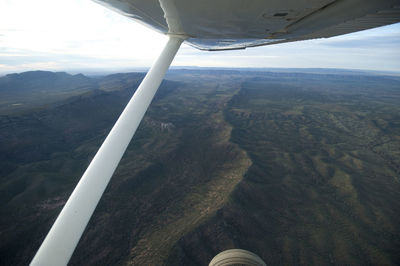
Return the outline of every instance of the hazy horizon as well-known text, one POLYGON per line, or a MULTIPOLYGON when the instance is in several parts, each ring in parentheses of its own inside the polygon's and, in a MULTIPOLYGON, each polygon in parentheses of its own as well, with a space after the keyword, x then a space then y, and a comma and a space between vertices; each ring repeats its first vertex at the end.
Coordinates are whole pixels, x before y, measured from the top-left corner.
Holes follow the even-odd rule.
MULTIPOLYGON (((380 75, 392 75, 396 76, 400 75, 400 71, 384 71, 380 70, 335 68, 320 68, 316 67, 312 68, 308 67, 301 68, 279 67, 224 67, 180 66, 171 66, 169 71, 178 70, 225 70, 238 71, 283 72, 315 73, 328 74, 339 74, 343 73, 350 74, 380 75)), ((58 69, 54 70, 44 69, 37 69, 15 72, 12 71, 0 72, 0 77, 3 77, 9 74, 19 74, 27 72, 43 71, 56 72, 64 72, 72 75, 81 74, 89 76, 103 75, 107 75, 120 73, 141 72, 146 73, 149 69, 149 67, 134 67, 132 68, 106 69, 108 68, 100 69, 58 69)))

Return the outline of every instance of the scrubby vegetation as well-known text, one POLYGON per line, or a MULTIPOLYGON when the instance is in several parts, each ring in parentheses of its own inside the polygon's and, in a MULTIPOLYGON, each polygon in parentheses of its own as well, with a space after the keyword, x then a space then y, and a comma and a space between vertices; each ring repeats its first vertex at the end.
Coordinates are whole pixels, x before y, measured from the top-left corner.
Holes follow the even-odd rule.
MULTIPOLYGON (((400 80, 394 77, 209 70, 182 70, 169 72, 95 212, 71 261, 71 265, 205 265, 220 251, 234 247, 247 249, 258 254, 270 265, 366 265, 395 265, 399 263, 400 235, 400 120, 400 80)), ((15 95, 2 99, 0 122, 0 233, 0 265, 24 265, 28 264, 81 175, 142 78, 142 74, 131 73, 94 78, 57 74, 59 78, 73 80, 52 95, 63 94, 60 100, 36 101, 28 108, 17 108, 11 104, 15 95), (83 85, 74 88, 81 80, 83 85)))

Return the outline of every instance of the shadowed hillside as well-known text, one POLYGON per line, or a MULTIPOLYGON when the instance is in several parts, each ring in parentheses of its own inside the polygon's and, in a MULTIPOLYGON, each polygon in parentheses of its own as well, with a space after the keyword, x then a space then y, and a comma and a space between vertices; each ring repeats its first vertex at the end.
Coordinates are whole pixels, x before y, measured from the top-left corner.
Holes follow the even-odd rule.
POLYGON ((96 81, 81 74, 71 75, 64 72, 31 71, 18 74, 9 74, 3 77, 0 77, 0 114, 7 114, 18 111, 28 110, 40 106, 56 102, 97 88, 96 81))

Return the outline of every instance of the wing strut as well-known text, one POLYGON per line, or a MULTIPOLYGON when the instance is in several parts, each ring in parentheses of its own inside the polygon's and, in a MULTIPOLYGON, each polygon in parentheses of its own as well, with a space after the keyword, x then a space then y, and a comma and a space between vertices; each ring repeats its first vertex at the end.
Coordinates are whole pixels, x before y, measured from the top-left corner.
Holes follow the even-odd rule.
POLYGON ((169 40, 161 54, 149 71, 144 79, 122 113, 90 164, 80 180, 52 227, 32 261, 30 265, 67 265, 70 258, 104 191, 138 126, 143 117, 181 44, 184 39, 171 35, 169 40))

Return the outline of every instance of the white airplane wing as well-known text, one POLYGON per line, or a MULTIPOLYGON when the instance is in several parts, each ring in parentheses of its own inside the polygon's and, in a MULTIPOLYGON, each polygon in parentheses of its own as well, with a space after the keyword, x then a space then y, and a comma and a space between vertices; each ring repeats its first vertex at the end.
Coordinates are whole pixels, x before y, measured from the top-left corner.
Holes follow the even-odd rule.
POLYGON ((202 50, 213 50, 242 49, 248 47, 319 38, 330 37, 400 22, 400 0, 394 0, 166 0, 162 1, 156 0, 94 0, 99 3, 117 11, 128 17, 143 23, 160 32, 187 36, 186 43, 202 50), (166 5, 171 14, 167 16, 164 15, 165 8, 161 6, 160 2, 166 5), (168 17, 172 18, 172 24, 168 17))

